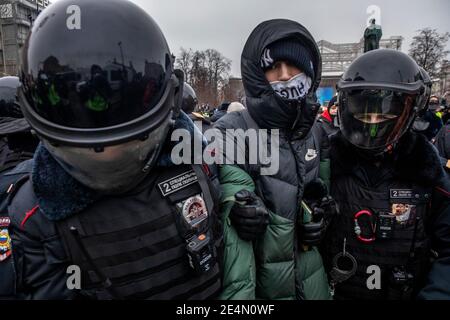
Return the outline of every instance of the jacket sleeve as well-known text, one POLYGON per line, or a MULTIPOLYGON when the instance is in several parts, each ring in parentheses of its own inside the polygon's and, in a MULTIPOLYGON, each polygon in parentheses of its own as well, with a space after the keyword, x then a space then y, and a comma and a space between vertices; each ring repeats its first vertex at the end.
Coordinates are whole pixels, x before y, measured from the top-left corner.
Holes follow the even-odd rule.
POLYGON ((36 205, 28 203, 27 198, 22 197, 32 185, 26 184, 18 193, 8 209, 11 219, 11 229, 12 255, 14 260, 16 276, 16 294, 19 299, 36 300, 48 300, 71 299, 75 297, 75 292, 68 289, 67 284, 68 273, 67 275, 68 259, 62 241, 59 236, 54 222, 47 220, 40 211, 36 208, 32 216, 32 208, 36 205), (30 208, 23 209, 29 205, 30 208))
POLYGON ((248 174, 238 167, 230 165, 224 165, 219 167, 220 180, 222 188, 221 207, 221 218, 223 222, 224 234, 223 280, 223 290, 219 298, 227 300, 244 300, 255 299, 256 276, 255 265, 255 261, 253 251, 253 243, 240 239, 230 221, 229 214, 235 201, 234 194, 239 191, 245 189, 245 190, 254 191, 254 183, 248 174))
POLYGON ((13 224, 12 231, 13 257, 16 269, 17 298, 31 300, 52 300, 69 299, 73 297, 72 293, 67 287, 66 282, 67 280, 66 267, 60 259, 62 247, 55 240, 49 239, 38 239, 20 229, 20 226, 13 224))
POLYGON ((436 258, 432 265, 431 271, 428 275, 426 284, 419 294, 418 299, 437 300, 450 300, 450 188, 442 187, 437 187, 433 195, 432 212, 437 213, 436 218, 432 220, 431 228, 432 236, 432 249, 436 254, 436 258))

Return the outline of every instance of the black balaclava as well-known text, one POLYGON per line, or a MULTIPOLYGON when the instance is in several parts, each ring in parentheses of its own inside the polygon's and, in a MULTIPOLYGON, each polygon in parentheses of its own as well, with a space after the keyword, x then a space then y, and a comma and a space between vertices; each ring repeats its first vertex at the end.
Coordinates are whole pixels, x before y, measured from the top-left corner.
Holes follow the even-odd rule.
MULTIPOLYGON (((301 132, 301 136, 306 136, 315 120, 318 108, 306 108, 306 101, 314 98, 321 79, 321 56, 315 40, 305 27, 294 21, 283 19, 276 19, 263 22, 254 29, 246 42, 241 59, 241 68, 243 83, 246 95, 246 103, 250 114, 261 128, 272 129, 284 129, 290 131, 301 132), (307 98, 297 103, 291 103, 277 95, 265 76, 264 69, 261 64, 261 58, 267 48, 285 38, 290 43, 295 40, 308 50, 312 63, 312 84, 307 98)), ((302 70, 307 74, 307 70, 302 70)))

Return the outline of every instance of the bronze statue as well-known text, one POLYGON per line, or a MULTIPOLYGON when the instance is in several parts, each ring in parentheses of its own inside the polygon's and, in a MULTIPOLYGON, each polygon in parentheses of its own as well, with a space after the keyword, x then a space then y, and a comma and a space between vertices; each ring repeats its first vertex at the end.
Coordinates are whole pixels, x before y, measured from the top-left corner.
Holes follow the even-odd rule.
POLYGON ((381 39, 382 35, 382 31, 381 26, 376 24, 376 20, 372 18, 370 25, 365 29, 364 36, 364 52, 367 52, 379 48, 379 43, 381 39))

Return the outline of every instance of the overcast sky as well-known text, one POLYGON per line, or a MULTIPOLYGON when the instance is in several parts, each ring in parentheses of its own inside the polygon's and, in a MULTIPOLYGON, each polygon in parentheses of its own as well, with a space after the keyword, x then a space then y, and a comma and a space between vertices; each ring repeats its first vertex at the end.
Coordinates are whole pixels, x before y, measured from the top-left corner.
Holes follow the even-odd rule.
POLYGON ((240 56, 247 37, 257 24, 265 20, 276 18, 286 18, 295 20, 306 26, 318 42, 323 39, 334 43, 358 42, 362 37, 368 17, 367 8, 371 5, 375 5, 380 8, 383 37, 398 36, 404 36, 403 51, 407 51, 416 30, 425 27, 435 28, 441 33, 450 31, 450 0, 130 0, 145 9, 156 21, 163 31, 174 54, 178 54, 180 47, 189 48, 200 50, 211 48, 216 49, 232 61, 232 75, 240 77, 240 56))

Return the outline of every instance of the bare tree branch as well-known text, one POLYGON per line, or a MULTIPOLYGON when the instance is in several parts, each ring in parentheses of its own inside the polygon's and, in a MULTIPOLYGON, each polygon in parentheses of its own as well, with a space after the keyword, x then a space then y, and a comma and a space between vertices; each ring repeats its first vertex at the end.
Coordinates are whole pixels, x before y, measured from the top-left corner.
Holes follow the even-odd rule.
POLYGON ((409 52, 410 56, 422 67, 427 71, 432 78, 438 77, 440 68, 444 59, 445 59, 450 52, 445 50, 446 44, 450 37, 450 33, 439 34, 435 29, 425 28, 417 31, 418 33, 413 39, 409 52))
POLYGON ((220 100, 223 95, 223 89, 229 78, 229 74, 231 67, 231 60, 225 57, 218 51, 214 49, 209 49, 202 51, 194 51, 181 48, 179 57, 176 60, 177 67, 181 69, 185 74, 186 80, 195 90, 200 103, 219 104, 220 100))

